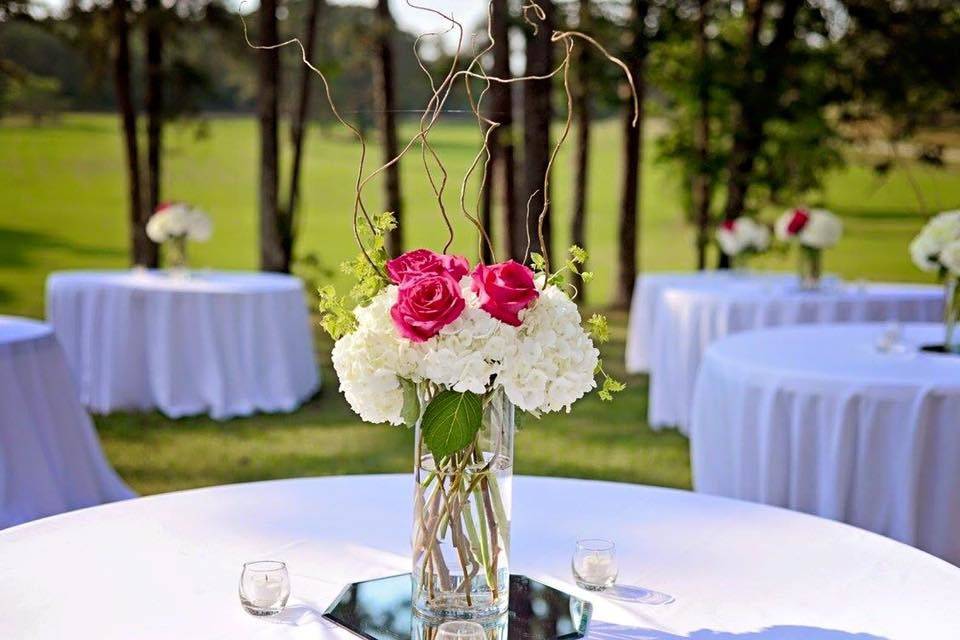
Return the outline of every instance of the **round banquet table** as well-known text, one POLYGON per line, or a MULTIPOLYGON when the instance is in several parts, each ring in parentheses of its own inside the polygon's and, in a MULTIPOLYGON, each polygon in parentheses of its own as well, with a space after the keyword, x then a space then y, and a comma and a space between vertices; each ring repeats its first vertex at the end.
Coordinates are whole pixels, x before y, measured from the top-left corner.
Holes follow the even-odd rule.
POLYGON ((874 345, 885 328, 880 323, 775 329, 734 336, 709 348, 700 372, 694 406, 691 445, 695 486, 698 491, 778 505, 842 521, 889 536, 960 565, 960 356, 921 353, 917 346, 943 342, 943 325, 921 324, 904 326, 904 349, 882 354, 874 345))
MULTIPOLYGON (((355 476, 279 481, 203 489, 134 500, 47 519, 0 533, 0 603, 0 637, 41 639, 71 637, 149 640, 153 638, 299 638, 348 640, 353 636, 319 617, 348 582, 409 572, 409 539, 413 485, 409 476, 355 476), (257 619, 241 611, 237 590, 241 562, 266 558, 286 561, 291 574, 292 598, 280 619, 257 619)), ((674 490, 589 481, 520 477, 515 479, 511 569, 594 602, 590 637, 597 639, 716 639, 849 640, 948 638, 960 628, 960 569, 917 550, 863 530, 785 510, 674 490), (620 600, 579 590, 570 576, 570 559, 576 538, 601 535, 617 540, 621 585, 630 585, 620 600), (658 597, 639 596, 642 588, 657 592, 658 597)))
POLYGON ((58 272, 47 280, 47 314, 77 379, 82 402, 97 414, 122 409, 145 410, 156 408, 172 418, 207 413, 217 420, 262 412, 286 412, 294 410, 317 390, 319 381, 302 281, 292 276, 268 273, 222 272, 195 272, 189 277, 175 277, 159 271, 58 272))
POLYGON ((649 423, 653 428, 676 427, 688 435, 690 424, 690 415, 697 375, 704 352, 716 340, 735 333, 786 325, 882 321, 933 322, 942 319, 944 294, 942 289, 934 286, 903 284, 867 284, 852 286, 834 282, 817 291, 801 291, 794 282, 789 283, 745 281, 720 288, 705 286, 675 285, 662 292, 662 299, 657 311, 650 369, 649 423))
POLYGON ((778 282, 788 284, 797 282, 797 275, 784 273, 729 270, 713 270, 693 272, 666 272, 646 273, 637 276, 630 311, 625 353, 627 370, 631 373, 649 373, 651 352, 655 333, 654 326, 658 308, 663 292, 673 286, 699 286, 717 288, 751 282, 761 285, 778 282))
POLYGON ((92 423, 77 399, 76 390, 61 349, 48 325, 22 318, 0 316, 0 529, 66 511, 132 497, 133 493, 122 482, 104 458, 92 423))

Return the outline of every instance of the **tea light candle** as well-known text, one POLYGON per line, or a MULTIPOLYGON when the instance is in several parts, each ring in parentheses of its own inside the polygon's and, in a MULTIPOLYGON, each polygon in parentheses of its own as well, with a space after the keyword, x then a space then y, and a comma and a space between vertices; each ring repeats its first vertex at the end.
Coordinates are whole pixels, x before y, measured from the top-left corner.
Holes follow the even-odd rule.
POLYGON ((282 580, 277 578, 271 578, 270 574, 266 573, 261 576, 258 576, 250 582, 249 588, 246 595, 253 604, 263 607, 271 607, 280 599, 283 587, 282 580))
POLYGON ((614 544, 608 540, 596 539, 578 541, 572 562, 572 568, 577 585, 590 590, 603 590, 610 587, 615 583, 618 573, 614 544))
POLYGON ((290 586, 289 575, 284 563, 275 561, 259 561, 245 563, 241 574, 239 594, 242 606, 248 613, 258 616, 266 616, 278 614, 285 607, 290 594, 290 586))

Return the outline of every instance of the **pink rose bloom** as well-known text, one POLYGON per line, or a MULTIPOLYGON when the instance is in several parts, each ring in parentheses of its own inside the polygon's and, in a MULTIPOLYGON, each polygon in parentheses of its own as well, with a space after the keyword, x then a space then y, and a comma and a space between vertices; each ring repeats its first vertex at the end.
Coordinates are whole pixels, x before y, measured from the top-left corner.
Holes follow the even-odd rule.
POLYGON ((465 257, 453 255, 440 255, 439 258, 445 270, 450 273, 453 278, 458 281, 469 273, 469 263, 465 257))
POLYGON ((391 316, 394 324, 400 334, 414 342, 423 342, 438 334, 442 328, 456 320, 466 307, 458 282, 446 271, 439 273, 429 273, 404 280, 400 285, 397 303, 391 308, 391 316))
POLYGON ((427 274, 441 274, 447 271, 457 281, 469 272, 469 264, 465 258, 458 256, 450 256, 437 254, 427 249, 418 249, 403 254, 398 257, 387 262, 386 267, 388 274, 394 283, 401 284, 410 278, 417 278, 427 274))
POLYGON ((510 261, 489 266, 478 265, 473 274, 472 290, 478 294, 481 308, 495 318, 515 327, 522 325, 518 314, 530 305, 539 295, 534 283, 533 270, 510 259, 510 261))

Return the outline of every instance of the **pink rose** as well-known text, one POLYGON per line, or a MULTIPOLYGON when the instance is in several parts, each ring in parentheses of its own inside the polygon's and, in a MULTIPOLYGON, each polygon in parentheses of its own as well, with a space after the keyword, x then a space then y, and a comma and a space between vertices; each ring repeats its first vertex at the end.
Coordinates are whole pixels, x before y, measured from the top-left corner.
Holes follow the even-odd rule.
POLYGON ((473 274, 472 290, 478 294, 481 308, 495 318, 513 326, 520 326, 521 322, 519 316, 520 311, 527 308, 539 295, 534 283, 533 270, 510 259, 510 261, 489 266, 478 265, 473 274))
POLYGON ((447 272, 457 281, 469 272, 469 264, 465 258, 457 256, 440 255, 426 249, 418 249, 403 254, 398 257, 387 262, 386 266, 388 274, 394 283, 401 284, 408 279, 420 277, 427 274, 439 274, 447 272))
POLYGON ((453 255, 440 255, 439 258, 446 271, 450 273, 453 278, 458 281, 469 273, 469 263, 465 257, 453 255))
POLYGON ((400 334, 414 342, 423 342, 438 334, 442 328, 456 320, 465 308, 465 302, 462 296, 458 282, 445 271, 437 274, 423 273, 420 277, 408 278, 400 284, 397 303, 391 308, 391 316, 394 324, 400 334))

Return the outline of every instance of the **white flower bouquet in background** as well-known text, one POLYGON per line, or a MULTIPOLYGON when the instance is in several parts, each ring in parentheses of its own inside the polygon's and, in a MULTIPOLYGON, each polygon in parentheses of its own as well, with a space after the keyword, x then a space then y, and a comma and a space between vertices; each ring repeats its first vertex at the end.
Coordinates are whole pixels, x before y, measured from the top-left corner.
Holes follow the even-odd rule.
POLYGON ((212 236, 212 223, 209 217, 202 211, 184 203, 175 202, 173 203, 161 203, 147 222, 146 229, 147 236, 154 242, 164 246, 168 265, 175 270, 183 270, 188 268, 187 241, 206 242, 212 236))
POLYGON ((822 276, 822 251, 836 245, 842 237, 843 227, 841 220, 834 214, 826 210, 797 208, 781 215, 775 223, 775 234, 780 241, 797 245, 799 254, 799 274, 801 286, 806 289, 818 289, 822 276))
POLYGON ((749 217, 743 216, 733 220, 724 221, 716 230, 716 239, 721 251, 730 258, 732 264, 736 267, 742 267, 748 258, 765 252, 770 248, 771 240, 771 232, 767 226, 749 217))
POLYGON ((945 332, 944 351, 949 352, 960 353, 960 345, 954 342, 956 325, 960 322, 960 210, 940 213, 929 221, 911 243, 909 250, 912 259, 919 269, 930 272, 937 272, 945 284, 945 332))

